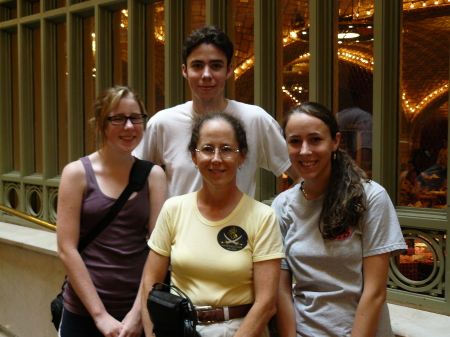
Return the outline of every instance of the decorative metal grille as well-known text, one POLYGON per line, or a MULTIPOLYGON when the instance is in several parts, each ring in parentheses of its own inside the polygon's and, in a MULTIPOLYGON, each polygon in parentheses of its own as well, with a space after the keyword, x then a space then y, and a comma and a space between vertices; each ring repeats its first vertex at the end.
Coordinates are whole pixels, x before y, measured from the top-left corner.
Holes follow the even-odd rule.
POLYGON ((49 191, 49 221, 54 224, 56 223, 57 215, 57 205, 58 193, 58 189, 56 188, 50 188, 49 191))
POLYGON ((446 236, 445 232, 429 230, 403 229, 402 231, 408 247, 407 251, 395 257, 391 258, 390 264, 388 285, 390 288, 403 290, 409 292, 426 294, 435 297, 444 297, 445 293, 444 284, 444 276, 446 248, 446 236))
POLYGON ((18 210, 19 210, 20 204, 20 183, 12 182, 4 182, 4 198, 5 206, 18 210))
POLYGON ((26 208, 26 213, 30 215, 38 218, 42 218, 44 212, 43 201, 43 190, 42 186, 32 185, 26 185, 26 189, 25 191, 26 195, 25 202, 26 200, 25 210, 26 208))

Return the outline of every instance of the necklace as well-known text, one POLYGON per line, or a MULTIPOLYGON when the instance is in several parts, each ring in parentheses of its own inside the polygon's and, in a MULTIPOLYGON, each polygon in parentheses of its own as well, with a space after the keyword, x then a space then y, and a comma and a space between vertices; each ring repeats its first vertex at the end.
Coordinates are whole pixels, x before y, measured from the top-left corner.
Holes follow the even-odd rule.
POLYGON ((304 181, 302 181, 300 186, 300 190, 301 190, 306 200, 310 200, 308 198, 308 196, 303 187, 304 181))

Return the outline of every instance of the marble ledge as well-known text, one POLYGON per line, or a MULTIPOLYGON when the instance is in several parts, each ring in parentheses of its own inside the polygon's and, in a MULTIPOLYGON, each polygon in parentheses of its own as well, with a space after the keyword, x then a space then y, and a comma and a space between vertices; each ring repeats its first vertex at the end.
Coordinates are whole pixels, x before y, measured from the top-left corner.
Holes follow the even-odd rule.
POLYGON ((388 303, 390 313, 392 329, 396 337, 449 337, 450 316, 430 312, 393 304, 388 303))
POLYGON ((0 243, 3 243, 15 246, 53 256, 57 256, 57 250, 56 233, 37 229, 30 228, 18 225, 0 222, 0 243))

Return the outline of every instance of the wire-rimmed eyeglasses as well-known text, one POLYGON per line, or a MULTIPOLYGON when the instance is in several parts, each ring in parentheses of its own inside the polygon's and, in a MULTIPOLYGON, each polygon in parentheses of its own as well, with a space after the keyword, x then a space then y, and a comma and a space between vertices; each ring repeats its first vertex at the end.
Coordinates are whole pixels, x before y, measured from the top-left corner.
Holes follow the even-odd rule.
POLYGON ((126 124, 128 119, 130 120, 132 124, 141 124, 145 122, 148 115, 146 114, 135 114, 137 115, 127 116, 119 115, 115 116, 107 117, 107 119, 112 125, 117 126, 125 125, 126 124))
POLYGON ((240 150, 234 150, 232 147, 228 146, 223 146, 219 148, 215 148, 212 146, 206 145, 199 149, 195 149, 196 152, 200 154, 200 156, 201 156, 206 159, 210 159, 214 157, 215 153, 218 151, 222 158, 229 158, 227 159, 233 158, 236 154, 240 152, 240 150))

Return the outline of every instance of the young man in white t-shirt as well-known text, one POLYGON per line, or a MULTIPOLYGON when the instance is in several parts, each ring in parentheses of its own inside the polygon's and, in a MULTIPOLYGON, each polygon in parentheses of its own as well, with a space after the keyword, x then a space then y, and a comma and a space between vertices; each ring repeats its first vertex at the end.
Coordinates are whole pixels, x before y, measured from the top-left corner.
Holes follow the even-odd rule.
POLYGON ((149 120, 144 138, 136 149, 136 155, 140 158, 151 161, 156 164, 165 166, 169 190, 169 197, 189 193, 200 189, 202 185, 201 177, 193 162, 187 148, 191 134, 192 121, 196 115, 216 111, 225 111, 241 119, 246 129, 249 147, 247 158, 237 176, 237 184, 240 190, 251 197, 255 196, 257 170, 261 167, 273 172, 278 177, 285 171, 296 183, 300 178, 297 172, 291 167, 285 143, 278 124, 269 114, 258 106, 241 103, 224 97, 225 82, 233 75, 233 66, 231 62, 234 51, 233 43, 225 33, 213 26, 205 26, 193 32, 184 43, 182 73, 188 82, 192 93, 192 101, 158 112, 149 120))

